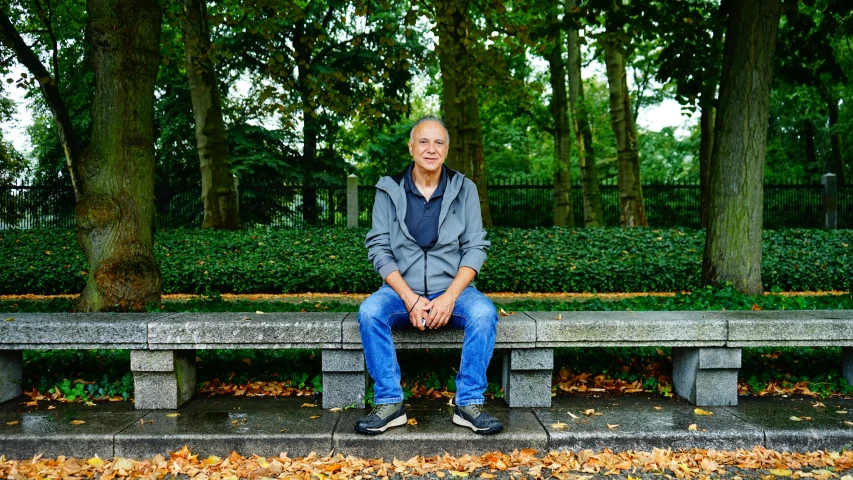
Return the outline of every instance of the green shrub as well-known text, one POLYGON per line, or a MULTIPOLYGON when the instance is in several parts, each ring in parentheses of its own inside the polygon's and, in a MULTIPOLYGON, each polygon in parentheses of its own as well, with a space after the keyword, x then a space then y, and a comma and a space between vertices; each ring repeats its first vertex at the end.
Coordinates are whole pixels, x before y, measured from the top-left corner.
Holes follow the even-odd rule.
MULTIPOLYGON (((634 228, 568 229, 556 227, 537 229, 491 228, 488 233, 493 247, 476 283, 481 291, 529 292, 625 292, 698 290, 700 283, 704 230, 634 228)), ((161 268, 164 293, 276 293, 331 292, 370 293, 382 283, 370 264, 363 243, 367 229, 355 229, 253 230, 232 232, 207 230, 165 230, 156 232, 154 251, 161 268)), ((782 230, 764 232, 762 276, 766 291, 775 288, 788 291, 847 290, 853 277, 853 230, 782 230)), ((0 234, 0 294, 44 294, 79 293, 84 287, 88 267, 71 230, 27 230, 0 234)))

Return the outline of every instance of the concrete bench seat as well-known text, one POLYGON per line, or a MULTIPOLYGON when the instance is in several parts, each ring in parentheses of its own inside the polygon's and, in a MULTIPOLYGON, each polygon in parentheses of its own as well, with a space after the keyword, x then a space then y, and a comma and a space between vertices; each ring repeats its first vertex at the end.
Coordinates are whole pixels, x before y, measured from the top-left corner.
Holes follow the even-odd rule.
MULTIPOLYGON (((8 314, 6 321, 0 321, 0 402, 21 395, 22 351, 32 349, 130 349, 135 386, 135 407, 142 409, 176 409, 196 394, 196 349, 322 349, 323 408, 363 406, 367 378, 356 313, 263 313, 203 312, 197 313, 50 313, 8 314)), ((585 312, 521 312, 499 319, 495 354, 501 356, 503 367, 502 382, 507 403, 512 407, 550 407, 554 347, 606 347, 669 346, 673 348, 673 384, 675 393, 700 406, 737 405, 737 376, 741 363, 741 346, 841 346, 843 352, 842 373, 853 384, 853 311, 829 311, 585 312)), ((463 332, 452 329, 422 332, 413 329, 394 332, 397 349, 462 348, 463 332)))

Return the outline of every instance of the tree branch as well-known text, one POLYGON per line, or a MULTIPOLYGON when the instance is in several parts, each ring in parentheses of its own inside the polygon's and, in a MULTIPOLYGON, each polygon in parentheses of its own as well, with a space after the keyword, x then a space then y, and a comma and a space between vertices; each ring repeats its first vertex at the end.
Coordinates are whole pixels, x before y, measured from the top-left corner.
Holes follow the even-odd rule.
POLYGON ((39 83, 42 92, 47 103, 53 114, 61 143, 64 149, 67 162, 76 193, 78 184, 76 170, 80 160, 81 150, 73 129, 70 114, 57 85, 57 80, 53 78, 30 47, 24 41, 7 15, 0 9, 0 41, 10 47, 15 53, 17 60, 26 67, 39 83))

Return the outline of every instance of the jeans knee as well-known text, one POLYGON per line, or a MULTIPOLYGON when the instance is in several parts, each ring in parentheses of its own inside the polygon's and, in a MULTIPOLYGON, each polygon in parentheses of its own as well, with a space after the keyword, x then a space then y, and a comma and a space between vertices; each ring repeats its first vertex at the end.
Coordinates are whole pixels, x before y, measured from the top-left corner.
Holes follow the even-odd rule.
POLYGON ((382 321, 384 310, 381 302, 373 301, 369 297, 360 305, 357 318, 359 325, 380 321, 382 321))
POLYGON ((478 301, 471 304, 466 312, 469 324, 469 328, 482 329, 489 329, 494 330, 498 321, 497 312, 493 304, 489 301, 478 301))

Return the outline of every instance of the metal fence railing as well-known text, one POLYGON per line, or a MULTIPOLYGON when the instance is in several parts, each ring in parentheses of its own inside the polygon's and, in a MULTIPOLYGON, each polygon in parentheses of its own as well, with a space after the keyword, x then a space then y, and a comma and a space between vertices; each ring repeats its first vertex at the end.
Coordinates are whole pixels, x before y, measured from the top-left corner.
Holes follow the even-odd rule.
MULTIPOLYGON (((293 185, 248 182, 239 186, 238 192, 241 223, 246 228, 264 226, 272 228, 343 227, 347 225, 347 187, 343 185, 293 185)), ((74 226, 74 196, 70 187, 10 185, 0 187, 0 229, 15 228, 70 228, 74 226)), ((531 228, 553 226, 553 185, 548 182, 495 182, 487 187, 494 226, 531 228)), ((767 184, 764 189, 764 227, 768 229, 791 228, 821 228, 824 224, 823 186, 791 182, 783 184, 767 184)), ((652 227, 700 227, 698 185, 684 184, 658 184, 642 186, 647 219, 652 227)), ((198 227, 204 218, 199 185, 186 186, 155 186, 156 228, 198 227)), ((619 203, 617 186, 611 182, 602 182, 600 188, 606 226, 619 224, 619 203)), ((837 218, 839 228, 853 228, 853 185, 838 186, 837 218)), ((358 224, 365 227, 371 225, 371 211, 376 191, 374 186, 359 186, 358 191, 358 224)), ((580 185, 572 185, 572 196, 575 224, 583 224, 583 200, 580 185)))

